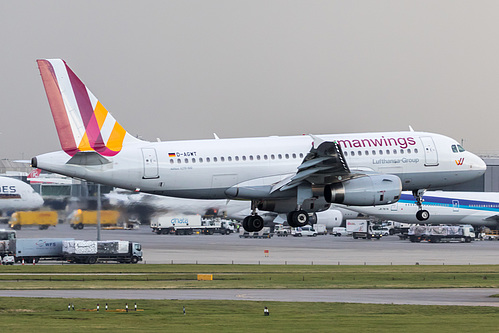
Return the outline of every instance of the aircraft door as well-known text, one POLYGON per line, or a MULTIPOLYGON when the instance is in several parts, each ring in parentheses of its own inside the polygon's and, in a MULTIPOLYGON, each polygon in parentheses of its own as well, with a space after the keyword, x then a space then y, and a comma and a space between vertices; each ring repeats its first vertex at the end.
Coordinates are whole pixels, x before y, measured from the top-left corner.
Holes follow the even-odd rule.
POLYGON ((142 149, 143 161, 144 170, 143 173, 143 179, 152 179, 159 178, 159 172, 158 161, 156 151, 154 148, 144 148, 142 149))
POLYGON ((453 208, 453 212, 459 212, 459 201, 457 200, 452 200, 453 208))
POLYGON ((432 137, 422 137, 420 138, 423 144, 424 151, 425 157, 425 166, 436 166, 439 164, 438 161, 438 154, 433 140, 432 137))

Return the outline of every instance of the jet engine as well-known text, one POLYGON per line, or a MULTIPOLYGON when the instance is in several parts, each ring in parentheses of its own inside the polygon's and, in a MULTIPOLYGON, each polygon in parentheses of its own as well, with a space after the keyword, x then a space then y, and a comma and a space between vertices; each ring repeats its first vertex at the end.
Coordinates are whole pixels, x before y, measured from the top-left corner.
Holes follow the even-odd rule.
POLYGON ((330 203, 359 206, 373 206, 393 203, 398 201, 401 194, 402 186, 400 178, 394 175, 382 174, 384 175, 368 175, 348 180, 343 182, 335 183, 325 186, 324 191, 325 200, 330 203))

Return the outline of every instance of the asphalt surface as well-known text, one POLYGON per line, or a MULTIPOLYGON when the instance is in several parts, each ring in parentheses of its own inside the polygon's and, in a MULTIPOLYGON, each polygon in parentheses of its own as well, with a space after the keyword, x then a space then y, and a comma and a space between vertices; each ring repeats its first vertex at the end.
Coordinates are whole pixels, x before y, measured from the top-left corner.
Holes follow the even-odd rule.
POLYGON ((113 299, 124 299, 135 300, 144 299, 167 300, 229 300, 307 302, 333 302, 356 303, 431 305, 499 306, 499 298, 493 298, 489 295, 499 294, 499 288, 491 289, 480 289, 464 288, 462 289, 335 289, 246 289, 172 290, 8 290, 0 291, 0 297, 39 297, 62 298, 91 298, 104 300, 113 299))
MULTIPOLYGON (((319 236, 315 237, 274 237, 270 239, 241 239, 238 234, 224 235, 192 235, 188 236, 164 235, 157 235, 151 232, 149 226, 143 226, 137 230, 101 230, 101 240, 128 240, 141 242, 145 260, 141 263, 152 264, 255 264, 354 265, 458 265, 481 264, 499 264, 499 241, 477 241, 470 243, 412 243, 407 240, 401 240, 396 236, 388 236, 378 240, 355 240, 350 237, 319 236), (264 253, 268 249, 268 256, 264 253)), ((39 230, 35 228, 26 228, 18 231, 18 238, 71 238, 89 240, 96 240, 97 229, 74 230, 67 225, 59 225, 46 230, 39 230)))
MULTIPOLYGON (((144 260, 141 264, 282 264, 327 265, 448 265, 499 264, 499 241, 477 241, 470 243, 412 243, 406 240, 401 240, 396 236, 389 236, 379 240, 355 240, 350 237, 336 237, 328 235, 313 237, 276 237, 269 239, 241 239, 238 234, 224 235, 193 235, 189 236, 157 235, 151 232, 149 227, 143 226, 137 230, 101 230, 101 240, 130 240, 142 243, 144 260)), ((50 297, 116 299, 188 299, 328 302, 439 305, 499 306, 499 299, 488 296, 499 293, 499 289, 402 289, 368 289, 312 289, 304 290, 254 289, 242 290, 225 289, 215 290, 47 290, 0 290, 0 296, 17 297, 50 297)), ((19 231, 17 238, 67 238, 96 240, 97 229, 72 230, 68 225, 59 225, 46 231, 28 227, 19 231)))

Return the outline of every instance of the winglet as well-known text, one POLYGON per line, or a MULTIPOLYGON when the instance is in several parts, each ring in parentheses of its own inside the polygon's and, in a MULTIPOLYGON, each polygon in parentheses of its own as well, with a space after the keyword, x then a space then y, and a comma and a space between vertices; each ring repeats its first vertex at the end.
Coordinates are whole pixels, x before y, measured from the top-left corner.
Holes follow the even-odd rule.
POLYGON ((124 128, 119 124, 68 66, 62 59, 43 59, 37 61, 58 134, 62 149, 72 157, 79 151, 94 151, 104 156, 114 156, 120 152, 125 142, 135 142, 140 141, 126 132, 124 128))

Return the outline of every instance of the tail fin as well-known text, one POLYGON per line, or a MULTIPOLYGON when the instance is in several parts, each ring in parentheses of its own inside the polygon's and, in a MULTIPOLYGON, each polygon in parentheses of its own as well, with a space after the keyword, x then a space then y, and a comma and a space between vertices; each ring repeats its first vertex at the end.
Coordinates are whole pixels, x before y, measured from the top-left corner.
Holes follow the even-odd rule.
POLYGON ((37 61, 58 134, 62 149, 72 157, 79 151, 95 151, 104 156, 113 156, 119 153, 125 142, 140 141, 129 134, 125 130, 112 116, 67 65, 63 60, 59 59, 37 60, 37 61))

